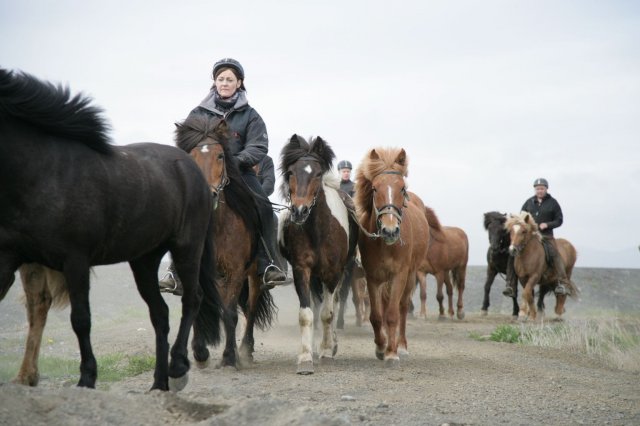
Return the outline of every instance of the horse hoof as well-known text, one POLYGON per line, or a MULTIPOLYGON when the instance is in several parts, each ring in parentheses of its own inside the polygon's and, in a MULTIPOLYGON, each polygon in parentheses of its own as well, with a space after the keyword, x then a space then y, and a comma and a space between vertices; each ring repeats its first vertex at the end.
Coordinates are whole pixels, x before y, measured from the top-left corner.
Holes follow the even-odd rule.
POLYGON ((384 364, 385 368, 391 369, 395 369, 399 367, 400 365, 400 359, 396 357, 392 358, 386 358, 388 359, 384 360, 384 364))
POLYGON ((384 360, 384 351, 382 351, 376 350, 375 352, 377 359, 382 360, 384 360))
POLYGON ((488 315, 488 311, 486 310, 481 310, 481 316, 486 316, 488 315))
POLYGON ((400 360, 405 360, 409 358, 409 354, 410 355, 408 350, 404 348, 398 348, 398 353, 400 360))
POLYGON ((446 315, 441 315, 443 314, 439 315, 438 320, 439 321, 446 321, 447 319, 446 315))
POLYGON ((465 317, 465 312, 461 310, 460 309, 457 313, 457 317, 459 320, 463 320, 465 317))
POLYGON ((314 373, 314 369, 313 362, 311 361, 304 361, 298 364, 296 373, 300 375, 310 375, 314 373))
POLYGON ((321 356, 319 361, 320 365, 324 365, 325 366, 329 365, 333 365, 335 360, 333 357, 331 357, 321 356))
POLYGON ((169 390, 173 392, 178 392, 184 389, 186 386, 188 382, 188 374, 186 374, 181 377, 177 378, 169 377, 168 382, 169 386, 169 390))
POLYGON ((202 369, 209 367, 210 363, 210 358, 208 358, 208 359, 204 361, 200 361, 196 360, 195 365, 196 363, 197 368, 202 369))

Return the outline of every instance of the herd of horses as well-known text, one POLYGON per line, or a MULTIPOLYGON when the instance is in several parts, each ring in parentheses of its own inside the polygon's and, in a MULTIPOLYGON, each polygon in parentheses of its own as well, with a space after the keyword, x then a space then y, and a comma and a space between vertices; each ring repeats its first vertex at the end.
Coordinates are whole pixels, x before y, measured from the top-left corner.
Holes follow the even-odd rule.
MULTIPOLYGON (((49 308, 70 303, 71 323, 79 344, 81 357, 79 386, 95 387, 97 367, 90 340, 91 318, 89 302, 90 267, 128 261, 139 293, 147 305, 156 336, 156 361, 152 389, 180 390, 186 385, 190 366, 187 345, 193 327, 192 350, 197 366, 206 366, 210 357, 208 346, 220 344, 224 326, 225 343, 220 365, 235 367, 252 362, 254 326, 265 329, 273 323, 277 310, 269 289, 261 286, 256 269, 259 221, 252 196, 228 147, 229 134, 225 121, 207 115, 193 116, 175 126, 176 148, 152 143, 111 146, 102 112, 81 95, 71 96, 69 90, 37 79, 29 75, 0 69, 0 301, 5 297, 19 269, 25 292, 29 329, 23 362, 14 382, 35 386, 38 382, 38 355, 49 308), (184 288, 179 332, 170 351, 168 308, 158 289, 158 268, 165 253, 170 252, 184 288), (247 319, 240 349, 235 340, 239 309, 247 319)), ((310 141, 294 134, 281 152, 282 192, 290 207, 279 215, 278 239, 281 252, 291 266, 295 288, 300 301, 299 320, 301 343, 296 372, 310 375, 314 370, 314 328, 320 321, 322 336, 317 354, 320 361, 331 361, 338 352, 337 309, 343 314, 348 285, 352 288, 358 326, 368 317, 374 331, 375 355, 387 366, 396 366, 408 353, 406 326, 413 292, 420 284, 421 316, 426 317, 426 274, 436 276, 440 318, 465 316, 463 301, 469 241, 463 229, 441 225, 434 211, 407 188, 408 156, 403 148, 369 149, 358 167, 354 200, 339 190, 339 179, 331 172, 335 155, 328 143, 318 136, 310 141), (453 307, 453 287, 458 291, 457 312, 453 307), (445 313, 443 287, 447 289, 448 309, 445 313)), ((531 215, 510 216, 494 212, 484 214, 490 242, 483 312, 488 310, 490 288, 497 273, 506 273, 509 251, 516 252, 513 276, 524 284, 522 309, 514 298, 514 313, 536 318, 533 287, 540 284, 538 308, 542 310, 544 293, 552 289, 556 279, 545 261, 541 239, 531 215)), ((569 278, 576 258, 575 250, 566 240, 558 240, 569 278)), ((566 296, 557 296, 556 313, 562 315, 566 296)))

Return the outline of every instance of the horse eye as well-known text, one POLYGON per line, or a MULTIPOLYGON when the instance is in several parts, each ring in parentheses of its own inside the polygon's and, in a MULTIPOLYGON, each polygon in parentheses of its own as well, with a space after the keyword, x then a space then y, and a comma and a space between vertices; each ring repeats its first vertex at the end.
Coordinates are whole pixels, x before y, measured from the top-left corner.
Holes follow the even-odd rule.
POLYGON ((222 153, 220 153, 217 158, 220 160, 223 160, 224 158, 224 154, 222 153))

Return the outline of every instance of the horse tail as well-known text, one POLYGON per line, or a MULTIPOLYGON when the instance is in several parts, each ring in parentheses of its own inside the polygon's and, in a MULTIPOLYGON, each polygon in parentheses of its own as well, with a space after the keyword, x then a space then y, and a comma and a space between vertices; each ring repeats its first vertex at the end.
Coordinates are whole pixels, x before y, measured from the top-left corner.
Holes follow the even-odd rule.
MULTIPOLYGON (((254 315, 255 324, 260 330, 265 331, 271 327, 277 314, 278 310, 270 291, 261 291, 256 302, 256 309, 254 315)), ((245 279, 238 299, 238 303, 246 317, 250 314, 249 309, 249 283, 248 279, 245 279)))
POLYGON ((214 247, 214 215, 212 210, 209 220, 201 261, 199 280, 200 286, 203 292, 203 298, 197 315, 195 321, 195 325, 199 330, 206 344, 215 345, 219 344, 221 339, 221 335, 220 331, 223 305, 216 284, 216 265, 214 247))

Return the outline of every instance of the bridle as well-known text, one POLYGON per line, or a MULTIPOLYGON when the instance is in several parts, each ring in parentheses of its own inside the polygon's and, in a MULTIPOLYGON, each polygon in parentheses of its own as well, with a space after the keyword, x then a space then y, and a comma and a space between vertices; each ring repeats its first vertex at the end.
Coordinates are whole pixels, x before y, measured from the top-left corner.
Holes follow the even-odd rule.
MULTIPOLYGON (((373 205, 375 214, 377 231, 379 232, 382 225, 381 216, 389 214, 395 217, 398 221, 399 226, 402 222, 403 210, 407 205, 409 198, 408 194, 405 188, 403 188, 402 192, 404 199, 402 207, 399 207, 394 204, 388 204, 384 205, 379 209, 375 204, 373 205)), ((384 174, 397 175, 403 176, 401 172, 392 170, 380 172, 380 175, 384 174)))
MULTIPOLYGON (((228 177, 226 166, 226 161, 223 161, 223 169, 220 176, 220 183, 215 187, 209 186, 212 194, 218 194, 223 191, 224 187, 225 187, 229 184, 230 180, 228 177)), ((221 142, 210 142, 206 143, 202 142, 198 144, 193 148, 200 148, 213 145, 221 145, 221 142)))
MULTIPOLYGON (((297 225, 301 225, 305 223, 308 218, 311 214, 313 207, 315 207, 320 191, 322 187, 322 182, 318 186, 313 197, 312 201, 308 207, 308 212, 302 221, 293 220, 292 215, 290 215, 290 220, 297 225)), ((290 202, 289 209, 292 214, 294 211, 294 207, 291 203, 291 189, 288 182, 289 178, 287 176, 287 186, 289 190, 287 196, 289 204, 290 202)), ((297 160, 296 162, 301 160, 310 161, 320 162, 317 158, 307 155, 305 155, 297 160)))

